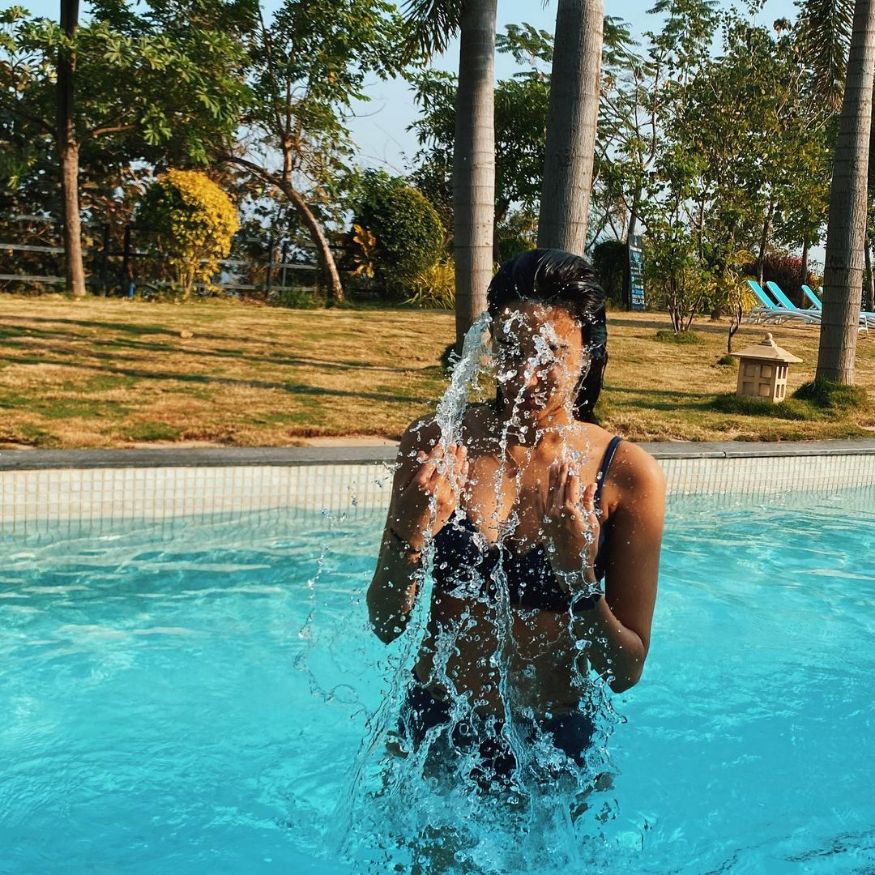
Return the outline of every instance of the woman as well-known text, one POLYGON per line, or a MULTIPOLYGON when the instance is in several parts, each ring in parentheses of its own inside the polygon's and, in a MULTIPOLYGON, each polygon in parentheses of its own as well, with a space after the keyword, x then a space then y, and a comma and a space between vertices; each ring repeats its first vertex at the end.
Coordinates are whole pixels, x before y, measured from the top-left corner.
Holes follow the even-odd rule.
POLYGON ((460 442, 442 448, 438 425, 429 417, 414 422, 403 435, 378 565, 368 592, 369 617, 376 634, 387 644, 403 631, 422 583, 423 556, 431 544, 434 585, 427 635, 421 646, 401 725, 415 746, 443 731, 455 748, 475 749, 478 778, 488 781, 510 774, 518 763, 505 726, 527 719, 529 741, 541 734, 581 765, 594 727, 580 706, 587 666, 605 677, 614 691, 624 691, 639 681, 649 647, 664 513, 664 479, 656 462, 641 449, 604 431, 592 419, 607 358, 604 295, 589 264, 583 258, 554 250, 534 250, 503 265, 488 289, 497 385, 495 405, 470 405, 463 418, 460 442))

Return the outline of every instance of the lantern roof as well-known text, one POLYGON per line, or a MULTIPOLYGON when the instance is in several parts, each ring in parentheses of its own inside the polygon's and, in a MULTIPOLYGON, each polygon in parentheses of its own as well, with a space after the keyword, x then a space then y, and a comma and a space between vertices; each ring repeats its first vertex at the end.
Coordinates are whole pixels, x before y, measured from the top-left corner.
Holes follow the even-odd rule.
POLYGON ((742 359, 749 359, 785 363, 798 363, 804 360, 788 352, 776 344, 771 333, 768 333, 760 343, 753 344, 738 352, 732 353, 733 356, 742 359))

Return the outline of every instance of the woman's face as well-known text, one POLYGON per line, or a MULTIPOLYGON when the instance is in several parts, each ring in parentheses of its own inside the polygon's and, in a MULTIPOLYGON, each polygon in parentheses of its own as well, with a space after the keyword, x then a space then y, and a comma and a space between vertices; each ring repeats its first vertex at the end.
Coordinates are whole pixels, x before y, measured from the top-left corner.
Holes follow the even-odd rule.
POLYGON ((580 324, 566 309, 537 302, 521 302, 505 309, 493 323, 492 344, 499 390, 504 400, 524 416, 556 412, 573 403, 583 370, 589 367, 589 357, 584 349, 580 324))

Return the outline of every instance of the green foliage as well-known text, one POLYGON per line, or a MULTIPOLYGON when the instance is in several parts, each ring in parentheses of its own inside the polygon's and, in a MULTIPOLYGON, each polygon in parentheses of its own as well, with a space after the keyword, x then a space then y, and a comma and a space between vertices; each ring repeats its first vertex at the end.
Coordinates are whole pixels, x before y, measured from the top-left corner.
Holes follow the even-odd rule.
POLYGON ((290 288, 275 289, 273 300, 277 306, 292 309, 315 309, 324 306, 324 302, 315 294, 311 291, 306 289, 290 288))
POLYGON ((414 275, 410 280, 411 297, 405 302, 423 308, 452 310, 455 306, 455 268, 452 259, 446 259, 437 262, 414 275))
POLYGON ((601 285, 610 300, 616 304, 622 304, 625 278, 628 261, 628 246, 622 241, 610 239, 599 242, 592 250, 592 261, 601 285))
POLYGON ((721 367, 734 365, 736 362, 736 358, 729 354, 725 354, 717 360, 716 365, 721 366, 721 367))
MULTIPOLYGON (((497 82, 494 95, 495 155, 495 224, 499 229, 514 207, 536 213, 541 191, 549 94, 549 77, 542 68, 543 58, 551 56, 552 48, 548 35, 527 25, 510 25, 497 41, 498 50, 511 54, 527 67, 519 75, 497 82)), ((417 166, 412 178, 434 204, 450 203, 452 191, 452 165, 456 118, 455 111, 457 76, 442 71, 426 70, 411 77, 415 101, 421 113, 412 126, 421 148, 417 155, 417 166)))
POLYGON ((733 394, 722 394, 715 397, 710 406, 720 412, 739 415, 767 417, 789 420, 804 421, 811 421, 823 419, 823 414, 811 405, 799 400, 792 398, 776 403, 763 399, 740 396, 733 394))
POLYGON ((497 226, 495 235, 499 263, 509 260, 522 252, 536 248, 538 218, 537 214, 524 208, 520 208, 507 213, 501 223, 497 226))
POLYGON ((185 298, 189 296, 196 282, 208 284, 218 269, 218 261, 229 254, 232 238, 239 226, 236 210, 227 195, 204 174, 192 171, 171 170, 159 177, 146 194, 138 211, 138 224, 153 233, 154 244, 170 269, 173 280, 185 298))
POLYGON ((660 342, 685 345, 702 343, 701 337, 693 331, 687 330, 677 332, 664 329, 659 329, 655 334, 656 340, 660 342))
POLYGON ((388 291, 396 293, 407 289, 415 277, 435 265, 442 253, 444 229, 437 213, 420 191, 408 185, 404 179, 392 176, 382 171, 369 170, 364 175, 355 215, 355 224, 368 231, 376 240, 373 263, 376 278, 383 283, 388 291))
POLYGON ((675 333, 687 332, 695 316, 705 308, 714 288, 714 281, 710 272, 698 257, 693 236, 682 226, 672 226, 666 223, 653 222, 649 227, 644 249, 645 283, 650 303, 654 306, 668 310, 675 333))
POLYGON ((865 390, 859 387, 841 384, 826 380, 815 380, 801 386, 794 394, 795 398, 806 401, 818 408, 827 412, 840 413, 855 410, 866 410, 869 406, 869 401, 865 390))
POLYGON ((805 421, 829 421, 838 416, 869 409, 868 399, 864 390, 858 387, 843 385, 826 381, 813 381, 802 386, 792 396, 779 403, 773 403, 767 400, 727 394, 716 396, 711 405, 714 409, 727 413, 805 421))

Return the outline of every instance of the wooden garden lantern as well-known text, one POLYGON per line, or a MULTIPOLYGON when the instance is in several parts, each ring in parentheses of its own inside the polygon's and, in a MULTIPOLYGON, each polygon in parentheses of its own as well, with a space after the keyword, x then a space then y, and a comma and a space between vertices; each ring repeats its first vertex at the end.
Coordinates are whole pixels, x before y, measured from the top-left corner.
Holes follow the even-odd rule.
POLYGON ((760 343, 752 345, 732 355, 740 359, 736 394, 740 396, 767 399, 775 403, 783 401, 786 396, 788 369, 789 364, 803 361, 777 346, 770 332, 760 343))

